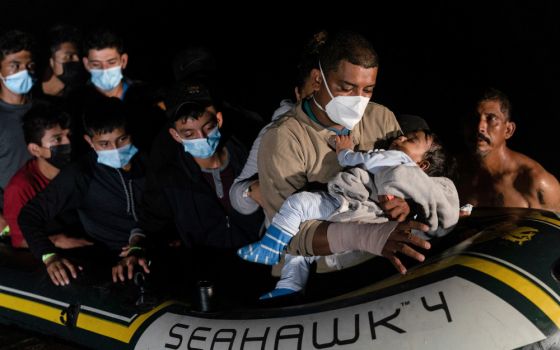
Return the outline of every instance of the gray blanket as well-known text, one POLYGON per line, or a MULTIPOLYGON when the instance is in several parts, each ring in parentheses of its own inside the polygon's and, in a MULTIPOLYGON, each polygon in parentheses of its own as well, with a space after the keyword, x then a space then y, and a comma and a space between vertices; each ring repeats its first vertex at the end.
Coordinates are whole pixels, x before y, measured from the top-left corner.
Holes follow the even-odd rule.
POLYGON ((414 201, 422 210, 427 223, 430 227, 430 231, 435 231, 439 226, 446 229, 456 224, 459 217, 459 200, 457 191, 452 181, 444 177, 430 177, 418 167, 399 165, 381 170, 377 175, 373 176, 364 169, 357 167, 339 173, 329 182, 328 187, 329 193, 338 199, 341 204, 339 209, 328 219, 339 222, 351 221, 368 222, 381 222, 386 221, 383 212, 377 203, 377 196, 382 195, 392 195, 414 201))
MULTIPOLYGON (((443 229, 448 229, 457 223, 459 215, 459 200, 457 191, 452 181, 443 177, 430 177, 422 171, 419 167, 401 165, 381 170, 377 175, 373 176, 363 168, 355 167, 339 173, 328 183, 328 192, 339 201, 340 207, 330 216, 329 221, 338 222, 347 222, 380 223, 389 221, 377 203, 378 195, 393 195, 400 198, 411 199, 419 205, 430 228, 430 232, 435 232, 440 225, 443 229)), ((335 254, 323 257, 317 261, 317 272, 321 273, 350 267, 370 259, 375 256, 366 252, 351 251, 343 253, 335 254)))

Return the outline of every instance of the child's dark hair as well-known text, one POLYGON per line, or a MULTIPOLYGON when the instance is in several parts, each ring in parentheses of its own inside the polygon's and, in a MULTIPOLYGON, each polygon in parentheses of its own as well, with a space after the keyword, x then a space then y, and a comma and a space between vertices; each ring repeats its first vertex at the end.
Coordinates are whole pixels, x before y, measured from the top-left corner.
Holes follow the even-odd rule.
POLYGON ((423 160, 429 162, 429 167, 425 171, 428 176, 435 177, 446 177, 453 180, 455 177, 455 169, 456 167, 454 159, 446 152, 437 135, 427 130, 425 130, 426 137, 432 137, 432 144, 430 148, 423 157, 423 160))
POLYGON ((24 137, 26 144, 33 143, 42 146, 41 140, 44 136, 47 130, 58 126, 63 129, 68 129, 70 126, 70 116, 54 105, 46 102, 35 102, 30 109, 22 118, 24 137))
POLYGON ((127 129, 127 115, 124 104, 122 101, 114 97, 109 98, 105 97, 99 97, 88 102, 85 106, 83 117, 83 124, 85 133, 89 136, 99 135, 109 133, 118 128, 123 128, 127 129))

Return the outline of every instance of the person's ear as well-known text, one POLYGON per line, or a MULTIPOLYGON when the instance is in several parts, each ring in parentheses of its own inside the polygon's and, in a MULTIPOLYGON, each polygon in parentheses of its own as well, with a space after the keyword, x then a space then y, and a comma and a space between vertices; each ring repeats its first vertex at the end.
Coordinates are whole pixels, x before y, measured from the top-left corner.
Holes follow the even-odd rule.
POLYGON ((317 91, 320 89, 322 82, 323 84, 323 79, 320 70, 316 68, 313 68, 310 73, 310 75, 312 83, 313 91, 317 91))
POLYGON ((124 53, 121 55, 121 59, 122 65, 121 64, 122 70, 126 69, 126 68, 128 61, 128 54, 124 53))
POLYGON ((49 65, 52 71, 54 71, 54 64, 55 62, 53 57, 50 57, 49 60, 49 65))
POLYGON ((29 153, 35 157, 42 157, 41 148, 40 146, 34 143, 29 143, 27 146, 29 153))
POLYGON ((216 115, 218 129, 219 127, 220 129, 223 123, 223 117, 222 112, 217 112, 216 115))
POLYGON ((182 138, 179 136, 177 131, 173 128, 169 128, 168 131, 172 138, 177 142, 181 144, 182 144, 182 138))
POLYGON ((297 102, 301 101, 302 96, 301 96, 299 87, 296 86, 294 89, 295 97, 296 95, 296 100, 297 102))
POLYGON ((90 70, 89 65, 89 61, 87 57, 83 57, 82 59, 82 63, 83 63, 85 69, 89 72, 90 70))
POLYGON ((418 165, 424 172, 428 170, 430 166, 430 162, 426 160, 421 160, 423 161, 418 162, 418 165))
POLYGON ((512 137, 515 131, 516 127, 516 126, 515 122, 511 121, 507 121, 509 122, 506 122, 506 134, 505 138, 506 140, 512 137))
POLYGON ((90 136, 86 134, 83 136, 85 141, 89 144, 91 148, 95 150, 95 148, 92 140, 90 136))

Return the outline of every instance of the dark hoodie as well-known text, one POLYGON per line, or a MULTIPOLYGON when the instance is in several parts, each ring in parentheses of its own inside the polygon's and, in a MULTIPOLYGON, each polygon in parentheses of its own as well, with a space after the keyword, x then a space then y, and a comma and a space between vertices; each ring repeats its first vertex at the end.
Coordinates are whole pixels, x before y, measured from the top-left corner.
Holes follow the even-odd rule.
POLYGON ((51 183, 22 209, 18 219, 19 224, 32 252, 36 257, 40 258, 45 254, 55 252, 56 249, 49 239, 46 229, 48 223, 60 214, 72 210, 77 210, 81 222, 86 233, 94 240, 102 244, 116 253, 120 252, 122 247, 128 244, 130 230, 135 227, 139 214, 139 204, 141 200, 145 182, 146 164, 144 157, 139 153, 132 158, 131 162, 132 166, 130 171, 126 172, 121 169, 116 169, 97 163, 97 155, 91 151, 83 160, 74 163, 63 169, 51 183))
MULTIPOLYGON (((163 165, 148 177, 143 202, 143 212, 140 217, 139 228, 147 236, 157 241, 165 227, 174 226, 187 249, 197 249, 206 248, 222 250, 233 250, 258 239, 259 230, 265 218, 261 210, 249 215, 243 215, 233 209, 229 210, 223 206, 215 191, 205 178, 200 168, 193 158, 181 149, 174 149, 175 161, 163 165)), ((234 177, 238 176, 246 160, 247 155, 240 143, 234 138, 230 138, 224 145, 229 153, 229 163, 234 177)), ((229 188, 223 188, 224 193, 229 193, 229 188)))

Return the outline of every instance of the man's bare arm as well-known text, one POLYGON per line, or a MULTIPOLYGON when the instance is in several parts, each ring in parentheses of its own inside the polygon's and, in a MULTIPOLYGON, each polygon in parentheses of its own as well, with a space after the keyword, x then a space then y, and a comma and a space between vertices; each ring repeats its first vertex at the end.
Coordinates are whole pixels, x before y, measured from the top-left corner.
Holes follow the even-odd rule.
POLYGON ((543 169, 538 171, 533 172, 531 184, 531 197, 536 204, 535 206, 539 208, 560 212, 560 184, 556 178, 545 170, 543 169))

